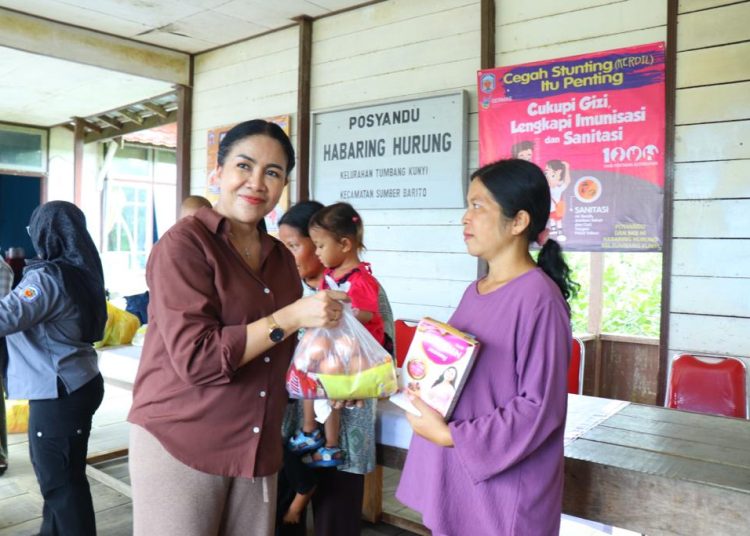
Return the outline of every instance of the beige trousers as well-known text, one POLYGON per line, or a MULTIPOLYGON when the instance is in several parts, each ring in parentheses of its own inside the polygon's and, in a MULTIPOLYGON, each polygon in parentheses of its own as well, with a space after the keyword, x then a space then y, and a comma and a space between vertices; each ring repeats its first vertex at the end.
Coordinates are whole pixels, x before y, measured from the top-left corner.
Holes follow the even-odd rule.
POLYGON ((170 455, 153 435, 140 426, 130 424, 129 468, 133 497, 133 535, 138 536, 271 536, 274 534, 277 475, 255 479, 223 477, 200 472, 185 465, 170 455))

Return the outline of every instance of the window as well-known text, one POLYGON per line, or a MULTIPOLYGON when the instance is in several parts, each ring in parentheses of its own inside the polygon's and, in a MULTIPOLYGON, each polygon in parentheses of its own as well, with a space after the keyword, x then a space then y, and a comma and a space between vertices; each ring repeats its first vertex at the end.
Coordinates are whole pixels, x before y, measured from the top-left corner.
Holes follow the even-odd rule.
POLYGON ((635 253, 611 252, 597 254, 587 253, 565 252, 565 258, 573 273, 573 278, 581 287, 577 296, 570 302, 573 331, 580 334, 590 332, 595 328, 601 333, 652 337, 660 337, 662 257, 662 253, 640 252, 635 253), (602 263, 601 285, 596 284, 592 285, 592 264, 602 263), (590 326, 591 318, 601 317, 600 326, 590 326), (592 310, 598 303, 601 307, 601 313, 592 310))
POLYGON ((113 297, 143 292, 146 288, 144 275, 148 256, 153 245, 161 234, 175 222, 176 176, 176 157, 173 150, 146 146, 127 145, 117 151, 108 174, 105 189, 105 211, 102 259, 107 287, 113 297))
POLYGON ((662 253, 606 253, 604 257, 603 286, 603 303, 601 332, 610 333, 654 337, 659 337, 660 329, 662 261, 662 253))
POLYGON ((45 174, 47 167, 47 131, 45 130, 5 125, 0 125, 0 169, 20 171, 37 171, 45 174))
POLYGON ((129 270, 145 270, 146 254, 150 249, 148 241, 154 242, 153 232, 147 232, 153 223, 150 207, 151 203, 149 185, 136 183, 131 184, 114 181, 108 190, 108 210, 113 216, 105 246, 107 253, 118 253, 123 266, 129 270))

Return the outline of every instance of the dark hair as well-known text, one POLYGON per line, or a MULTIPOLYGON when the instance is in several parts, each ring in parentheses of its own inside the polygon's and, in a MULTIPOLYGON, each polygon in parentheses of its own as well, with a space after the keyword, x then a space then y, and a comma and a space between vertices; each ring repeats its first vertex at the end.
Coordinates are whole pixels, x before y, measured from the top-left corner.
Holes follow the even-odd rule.
POLYGON ((326 231, 332 234, 338 239, 348 238, 353 241, 357 250, 364 249, 363 237, 364 233, 363 222, 358 212, 348 203, 340 202, 325 207, 314 214, 310 220, 309 224, 309 228, 317 227, 326 231))
POLYGON ((561 160, 557 159, 553 159, 546 162, 546 166, 556 171, 563 171, 565 170, 565 166, 563 162, 561 160))
POLYGON ((526 150, 533 150, 534 144, 532 141, 524 140, 514 144, 511 149, 511 153, 514 158, 518 157, 519 153, 526 150))
POLYGON ((287 161, 286 173, 289 174, 295 166, 295 151, 289 138, 282 128, 276 124, 262 119, 255 119, 240 123, 229 130, 220 141, 217 157, 217 162, 219 166, 223 166, 228 155, 235 143, 247 137, 258 135, 265 135, 274 139, 280 143, 286 155, 287 161))
POLYGON ((278 226, 287 225, 294 228, 303 236, 309 238, 309 226, 312 216, 325 207, 322 203, 312 200, 307 201, 301 201, 292 206, 289 210, 282 215, 278 222, 278 226))
POLYGON ((456 374, 456 376, 453 380, 448 382, 449 383, 454 387, 455 387, 455 381, 458 374, 457 368, 453 366, 449 366, 451 367, 446 368, 443 372, 436 380, 432 385, 431 387, 435 387, 436 386, 444 381, 445 381, 445 375, 447 371, 453 369, 456 374))
MULTIPOLYGON (((522 210, 529 214, 530 222, 526 230, 526 237, 529 243, 535 242, 540 233, 545 230, 550 211, 550 189, 544 173, 537 165, 522 159, 505 159, 484 166, 472 174, 471 179, 479 179, 500 206, 503 214, 507 218, 512 219, 522 210)), ((570 270, 563 257, 560 245, 554 240, 548 238, 542 246, 537 261, 538 266, 557 284, 566 300, 575 295, 579 286, 572 280, 570 270)))
POLYGON ((28 229, 32 244, 39 256, 38 260, 29 261, 24 272, 24 277, 32 270, 43 270, 59 282, 68 296, 77 307, 79 315, 80 340, 91 343, 101 340, 107 320, 107 310, 105 298, 104 277, 99 253, 87 229, 85 215, 76 205, 66 201, 50 201, 35 208, 31 215, 28 229))

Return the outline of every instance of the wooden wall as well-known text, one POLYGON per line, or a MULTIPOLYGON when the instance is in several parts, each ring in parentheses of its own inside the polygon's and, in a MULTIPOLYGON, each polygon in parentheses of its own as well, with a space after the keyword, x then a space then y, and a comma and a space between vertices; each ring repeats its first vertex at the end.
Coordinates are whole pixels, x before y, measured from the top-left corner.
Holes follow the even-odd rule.
POLYGON ((599 346, 602 356, 602 360, 599 395, 604 397, 647 404, 657 404, 659 351, 658 340, 645 338, 602 335, 599 346))
POLYGON ((555 58, 666 40, 666 2, 650 0, 567 0, 563 2, 556 0, 502 0, 496 2, 496 18, 497 32, 496 49, 497 65, 507 65, 555 58))
MULTIPOLYGON (((666 41, 666 2, 647 0, 630 0, 623 2, 608 0, 572 0, 564 2, 549 0, 531 2, 522 0, 504 0, 497 3, 496 22, 497 29, 496 65, 507 65, 548 59, 662 41, 666 41)), ((637 338, 614 338, 610 340, 606 338, 600 342, 586 341, 587 357, 584 382, 584 393, 594 395, 655 404, 656 397, 658 358, 658 346, 653 345, 658 341, 636 341, 637 338)))
MULTIPOLYGON (((469 96, 468 173, 478 166, 478 154, 475 73, 480 66, 480 2, 476 0, 439 0, 433 1, 391 0, 314 21, 313 30, 311 108, 316 111, 458 89, 466 90, 469 96)), ((418 318, 429 315, 444 321, 450 316, 468 283, 476 276, 476 260, 465 254, 460 225, 463 209, 363 211, 368 260, 389 295, 397 318, 418 318)), ((205 142, 207 129, 254 116, 293 113, 296 107, 297 29, 287 29, 196 57, 192 155, 192 192, 201 193, 205 187, 205 142)), ((661 40, 664 36, 665 10, 646 9, 644 0, 615 1, 579 0, 563 5, 553 0, 536 1, 506 0, 497 3, 497 64, 522 62, 661 40)))
MULTIPOLYGON (((475 75, 479 66, 479 42, 480 3, 473 0, 439 0, 433 1, 393 0, 316 21, 313 28, 311 108, 315 111, 388 99, 398 99, 431 92, 465 89, 469 95, 470 124, 469 131, 469 168, 476 168, 478 156, 475 75)), ((463 209, 446 210, 362 210, 365 229, 366 259, 373 264, 374 273, 386 289, 397 318, 419 318, 426 315, 447 321, 467 285, 476 276, 476 261, 465 253, 460 224, 463 209)))
POLYGON ((671 355, 680 351, 750 357, 750 156, 750 28, 750 2, 711 0, 682 0, 679 5, 677 70, 674 227, 674 250, 672 267, 669 346, 671 355))
MULTIPOLYGON (((676 167, 670 351, 684 350, 750 356, 750 197, 746 177, 750 172, 750 31, 750 1, 682 0, 679 8, 677 94, 676 167)), ((316 111, 463 88, 469 95, 469 171, 475 169, 478 159, 475 71, 480 67, 480 0, 391 0, 316 20, 313 24, 311 108, 316 111)), ((447 210, 363 211, 367 257, 389 294, 397 317, 416 318, 426 315, 447 320, 476 271, 476 261, 465 253, 460 231, 461 209, 447 210)), ((666 2, 650 0, 504 0, 496 2, 496 65, 507 65, 666 40, 666 2)), ((299 32, 290 28, 196 56, 192 148, 192 192, 202 193, 205 183, 207 129, 257 116, 295 113, 299 32)), ((618 364, 636 371, 642 358, 619 351, 618 364)), ((639 397, 651 396, 649 386, 632 390, 639 397)))
MULTIPOLYGON (((191 194, 205 195, 207 158, 207 130, 255 118, 279 115, 294 115, 297 103, 298 27, 292 27, 195 56, 191 148, 191 194)), ((294 131, 294 117, 292 117, 292 131, 294 131)))

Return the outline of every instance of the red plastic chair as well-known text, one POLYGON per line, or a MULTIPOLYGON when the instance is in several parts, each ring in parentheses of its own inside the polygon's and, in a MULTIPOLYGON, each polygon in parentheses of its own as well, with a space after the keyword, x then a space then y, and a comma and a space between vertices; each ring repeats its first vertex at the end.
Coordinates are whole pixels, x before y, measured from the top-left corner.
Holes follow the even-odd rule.
POLYGON ((417 321, 398 319, 394 321, 395 339, 395 348, 397 367, 401 367, 402 366, 412 341, 416 332, 417 325, 417 321))
POLYGON ((674 356, 669 376, 666 406, 671 408, 732 417, 748 418, 748 403, 746 393, 746 367, 741 360, 730 357, 698 357, 688 354, 674 356))
POLYGON ((571 394, 583 394, 583 385, 585 362, 585 347, 581 339, 574 337, 572 343, 571 357, 568 371, 567 392, 571 394))

